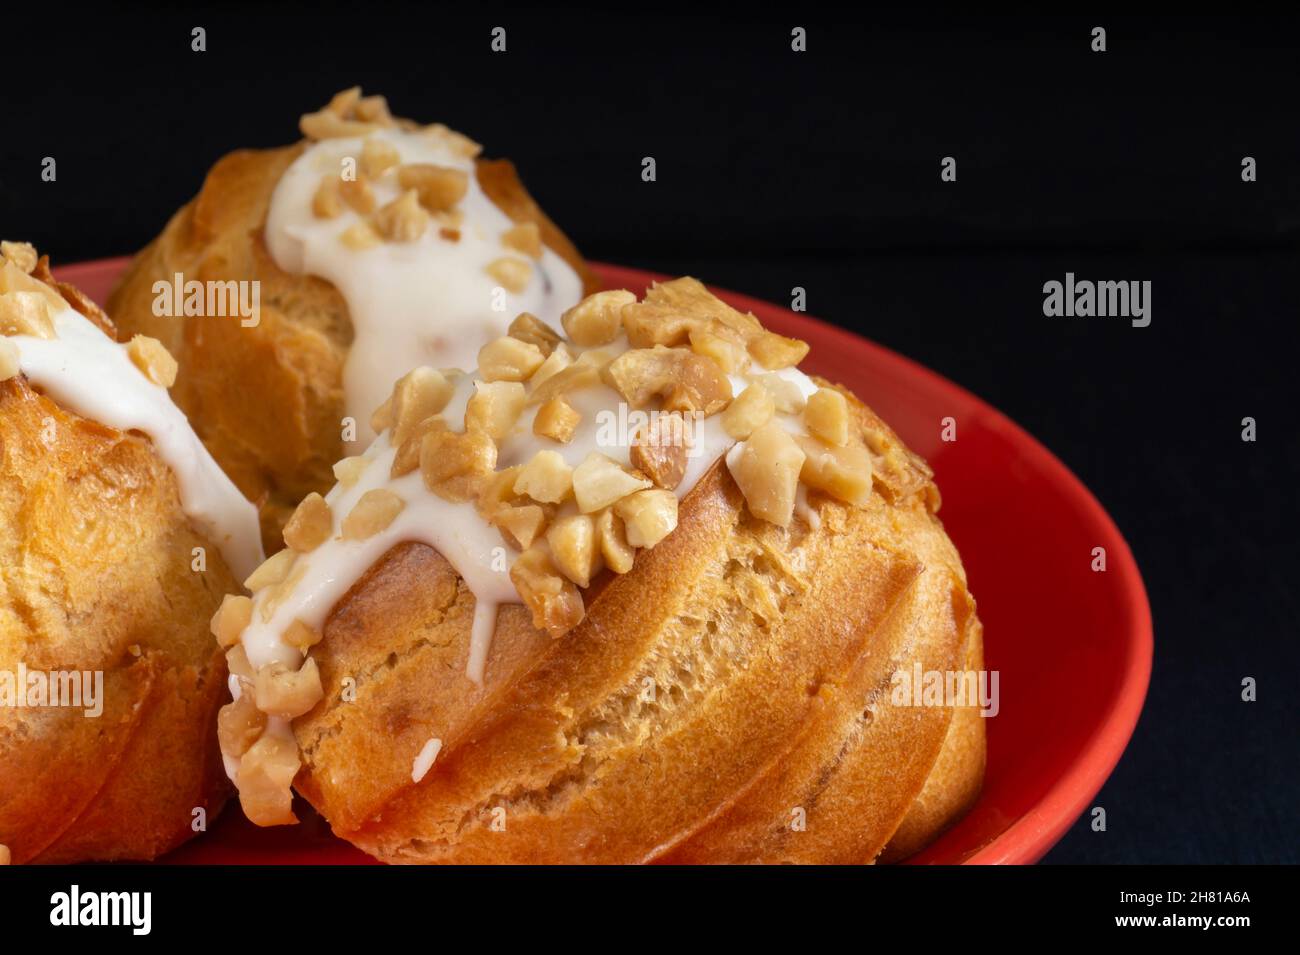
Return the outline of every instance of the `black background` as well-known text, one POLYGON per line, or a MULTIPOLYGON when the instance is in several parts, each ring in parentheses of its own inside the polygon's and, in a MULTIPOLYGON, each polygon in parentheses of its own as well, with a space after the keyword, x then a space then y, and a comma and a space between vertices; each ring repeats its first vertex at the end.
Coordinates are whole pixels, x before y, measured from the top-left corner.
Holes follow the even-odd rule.
POLYGON ((1294 329, 1300 318, 1300 23, 1269 20, 974 18, 946 14, 834 22, 803 3, 760 17, 714 16, 648 5, 638 14, 589 9, 460 13, 368 3, 290 11, 258 6, 5 13, 0 121, 0 234, 33 241, 59 263, 135 252, 196 192, 209 165, 234 146, 277 146, 296 139, 296 118, 352 83, 387 95, 396 114, 446 122, 515 160, 532 192, 590 258, 677 273, 787 304, 792 286, 807 288, 809 313, 856 330, 941 372, 1017 419, 1083 479, 1124 530, 1146 579, 1156 625, 1156 658, 1148 703, 1131 745, 1096 803, 1107 807, 1109 831, 1098 835, 1081 818, 1047 858, 1051 862, 1297 862, 1297 685, 1296 512, 1300 491, 1294 329), (1041 284, 1069 271, 1086 278, 1151 280, 1154 321, 1143 330, 1122 321, 1045 319, 1041 284), (1259 703, 1240 702, 1241 677, 1259 680, 1259 703), (490 52, 490 28, 507 27, 508 53, 490 52), (957 157, 958 182, 940 182, 940 157, 957 157), (808 52, 790 52, 792 26, 808 28, 808 52), (57 183, 40 181, 41 157, 57 158, 57 183), (656 157, 658 182, 641 182, 641 157, 656 157), (1241 442, 1242 417, 1258 419, 1258 442, 1241 442), (1090 30, 1107 27, 1108 51, 1092 53, 1090 30), (1241 181, 1241 158, 1258 160, 1258 182, 1241 181), (207 29, 207 52, 190 50, 191 27, 207 29))

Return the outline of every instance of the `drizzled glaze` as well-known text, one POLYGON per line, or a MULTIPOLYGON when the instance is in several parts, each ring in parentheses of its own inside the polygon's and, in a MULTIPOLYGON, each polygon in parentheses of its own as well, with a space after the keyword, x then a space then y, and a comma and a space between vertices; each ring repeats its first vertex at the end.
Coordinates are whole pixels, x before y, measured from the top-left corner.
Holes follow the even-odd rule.
POLYGON ((182 412, 172 402, 166 389, 147 379, 128 356, 126 347, 114 342, 85 317, 69 307, 52 315, 56 338, 47 339, 19 334, 5 339, 17 347, 21 372, 50 398, 79 416, 122 431, 139 431, 149 436, 157 453, 176 476, 182 508, 209 540, 216 544, 231 571, 241 580, 263 559, 256 508, 243 497, 200 442, 182 412))
MULTIPOLYGON (((366 419, 386 396, 393 379, 418 366, 474 368, 480 347, 504 333, 507 323, 525 310, 552 324, 582 296, 582 281, 566 261, 544 246, 540 261, 503 247, 501 237, 515 223, 484 194, 476 179, 474 163, 443 130, 386 128, 362 137, 327 139, 309 146, 283 175, 274 192, 266 221, 266 243, 277 265, 290 273, 315 275, 330 281, 346 300, 355 334, 344 372, 346 413, 357 421, 358 440, 364 444, 373 436, 366 419), (323 219, 313 215, 313 197, 323 177, 339 175, 347 158, 359 163, 366 137, 396 148, 402 164, 422 163, 462 170, 468 175, 468 191, 459 204, 455 241, 431 227, 413 242, 384 242, 365 249, 352 248, 340 240, 341 232, 363 220, 355 210, 346 207, 339 217, 323 219), (501 287, 485 268, 502 256, 528 260, 532 271, 527 284, 517 295, 501 287)), ((371 180, 379 207, 397 198, 401 193, 393 170, 371 180)))
MULTIPOLYGON (((241 638, 250 664, 255 670, 276 661, 297 669, 303 654, 281 638, 293 620, 301 620, 319 632, 335 604, 380 557, 399 542, 419 541, 438 551, 462 577, 477 601, 467 674, 481 683, 498 606, 521 601, 501 556, 507 552, 499 531, 480 516, 472 502, 449 502, 427 489, 418 470, 394 479, 388 476, 396 453, 385 430, 362 456, 368 464, 353 486, 336 485, 325 497, 334 518, 334 532, 324 544, 296 559, 306 567, 289 598, 282 601, 268 620, 261 619, 266 592, 254 596, 253 620, 241 638), (340 537, 341 522, 365 493, 378 489, 390 490, 406 503, 402 511, 385 529, 360 542, 340 537)), ((535 435, 531 426, 539 408, 527 407, 510 435, 499 443, 498 470, 525 463, 541 450, 557 451, 572 468, 596 450, 626 467, 630 465, 630 433, 609 426, 604 414, 616 415, 623 398, 602 383, 569 393, 566 397, 583 418, 571 441, 564 445, 535 435), (612 430, 617 441, 603 440, 612 430)), ((735 442, 723 429, 717 414, 697 422, 684 478, 674 491, 680 500, 735 442)), ((461 375, 443 415, 453 425, 463 421, 466 404, 473 391, 473 376, 461 375)), ((773 373, 795 384, 805 398, 817 390, 815 382, 792 367, 773 373)), ((751 374, 731 376, 733 391, 739 393, 755 378, 772 373, 757 367, 751 374)), ((806 434, 799 414, 776 416, 790 433, 806 434)), ((615 354, 627 348, 626 338, 609 350, 615 354)))

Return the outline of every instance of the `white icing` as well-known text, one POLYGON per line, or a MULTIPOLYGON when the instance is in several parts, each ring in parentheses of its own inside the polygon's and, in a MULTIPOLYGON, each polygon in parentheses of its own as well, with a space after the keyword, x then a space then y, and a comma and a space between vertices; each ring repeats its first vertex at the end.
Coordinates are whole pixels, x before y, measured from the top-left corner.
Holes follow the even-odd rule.
MULTIPOLYGON (((297 558, 294 573, 305 563, 293 592, 266 621, 260 612, 268 591, 255 594, 253 619, 241 639, 254 670, 275 661, 297 669, 303 653, 282 640, 282 633, 297 618, 320 632, 332 609, 369 567, 399 542, 419 541, 437 550, 464 580, 477 601, 467 674, 481 683, 498 606, 521 601, 508 573, 515 553, 506 546, 498 530, 481 518, 472 502, 452 503, 427 490, 418 469, 395 479, 389 475, 395 453, 386 430, 361 456, 369 463, 353 486, 336 485, 326 496, 334 523, 334 534, 314 550, 297 558), (386 488, 404 501, 406 505, 389 526, 364 540, 344 540, 340 535, 341 522, 366 492, 386 488)), ((635 428, 614 426, 601 412, 611 412, 615 423, 623 402, 615 391, 601 383, 566 393, 566 400, 583 416, 570 442, 562 444, 535 435, 531 427, 539 407, 527 406, 511 434, 499 442, 497 470, 528 462, 540 450, 557 451, 571 468, 578 466, 592 451, 601 453, 628 467, 635 428)), ((674 492, 680 498, 689 492, 714 461, 736 443, 722 428, 720 414, 696 420, 685 476, 674 492)), ((458 376, 454 392, 442 415, 458 431, 473 387, 473 375, 458 376)), ((807 395, 817 390, 816 384, 795 368, 778 372, 807 395)), ((791 433, 804 433, 800 414, 777 416, 791 433)), ((733 390, 738 394, 748 383, 766 372, 757 367, 751 375, 732 377, 733 390)))
MULTIPOLYGON (((456 152, 444 137, 432 131, 385 129, 371 135, 394 146, 403 163, 427 163, 461 169, 468 173, 469 189, 458 208, 463 214, 458 242, 442 238, 435 222, 416 242, 380 244, 364 250, 350 249, 338 236, 362 218, 349 208, 333 220, 314 217, 311 202, 323 176, 340 174, 345 157, 360 162, 363 138, 333 139, 312 144, 284 173, 272 196, 265 227, 266 243, 277 265, 290 273, 315 275, 330 281, 346 300, 355 333, 344 372, 346 414, 357 420, 357 441, 364 446, 373 436, 368 423, 370 413, 387 397, 393 380, 417 366, 473 368, 482 345, 503 334, 513 317, 526 310, 558 328, 561 313, 582 297, 581 279, 564 260, 547 248, 540 261, 529 260, 533 275, 521 294, 508 293, 484 268, 502 256, 528 258, 501 245, 501 235, 515 224, 483 193, 474 174, 474 161, 456 152)), ((372 181, 379 207, 401 195, 394 170, 372 181)))
POLYGON ((442 747, 442 741, 437 738, 430 738, 424 745, 413 761, 411 774, 413 783, 419 783, 433 765, 442 747))
POLYGON ((55 339, 19 335, 7 338, 18 348, 20 369, 29 381, 57 403, 80 416, 123 431, 139 431, 149 436, 157 453, 175 475, 183 511, 218 548, 235 576, 242 581, 263 559, 257 510, 235 487, 196 436, 184 414, 172 403, 166 389, 150 381, 133 363, 124 345, 119 345, 78 312, 68 307, 54 316, 55 339))

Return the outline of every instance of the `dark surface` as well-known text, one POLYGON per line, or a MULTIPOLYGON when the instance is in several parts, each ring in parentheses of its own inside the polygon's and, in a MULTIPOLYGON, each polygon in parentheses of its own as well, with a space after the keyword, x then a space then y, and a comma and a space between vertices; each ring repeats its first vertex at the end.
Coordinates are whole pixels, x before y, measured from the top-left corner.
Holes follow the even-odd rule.
POLYGON ((449 123, 515 160, 535 195, 590 257, 669 272, 690 272, 719 285, 788 304, 792 286, 807 288, 809 313, 852 328, 941 372, 1008 413, 1062 458, 1097 495, 1129 539, 1148 585, 1156 627, 1156 661, 1147 707, 1127 754, 1095 803, 1107 807, 1109 832, 1093 833, 1082 818, 1048 857, 1051 862, 1297 862, 1297 703, 1296 496, 1300 482, 1294 352, 1300 236, 1300 25, 1288 21, 961 19, 824 24, 801 5, 768 23, 559 12, 547 19, 497 11, 463 23, 378 4, 290 13, 222 6, 222 12, 87 14, 6 23, 6 90, 0 122, 0 233, 31 240, 61 263, 135 251, 196 191, 207 168, 233 146, 274 146, 296 139, 296 117, 352 82, 387 94, 396 113, 449 123), (1072 270, 1081 278, 1151 280, 1154 321, 1143 330, 1116 319, 1043 317, 1042 284, 1072 270), (790 27, 808 26, 809 52, 790 52, 790 27), (1108 53, 1089 51, 1091 26, 1108 27, 1108 53), (508 53, 489 52, 490 28, 507 27, 508 53), (1258 159, 1259 182, 1240 181, 1241 156, 1258 159), (41 156, 57 158, 58 182, 39 181, 41 156), (1241 679, 1259 680, 1259 703, 1240 702, 1241 679), (190 27, 208 29, 208 52, 190 51, 190 27), (957 157, 958 182, 940 182, 939 161, 957 157), (1258 419, 1258 442, 1240 441, 1242 416, 1258 419), (658 181, 641 182, 641 157, 656 158, 658 181))

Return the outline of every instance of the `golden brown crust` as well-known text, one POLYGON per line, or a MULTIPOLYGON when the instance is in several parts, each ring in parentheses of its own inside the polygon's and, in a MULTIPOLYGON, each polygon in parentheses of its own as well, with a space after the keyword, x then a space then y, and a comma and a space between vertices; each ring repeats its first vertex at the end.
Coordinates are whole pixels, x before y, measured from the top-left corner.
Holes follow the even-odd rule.
POLYGON ((717 463, 683 501, 678 529, 654 548, 640 552, 630 573, 599 580, 587 594, 587 617, 558 641, 534 631, 520 606, 501 609, 483 688, 465 677, 474 600, 447 562, 424 544, 394 547, 335 607, 314 653, 326 698, 294 726, 305 764, 296 784, 341 835, 388 862, 866 862, 876 858, 905 820, 908 845, 921 843, 948 822, 972 780, 972 762, 943 754, 983 752, 982 726, 977 720, 951 747, 953 711, 945 707, 900 708, 890 705, 891 673, 918 660, 924 669, 953 670, 979 641, 978 623, 959 559, 933 512, 938 500, 927 469, 870 411, 853 400, 858 422, 877 437, 876 492, 868 506, 855 509, 813 493, 820 529, 796 520, 787 531, 752 517, 726 468, 717 463), (430 738, 442 741, 436 764, 421 781, 412 782, 412 762, 430 738), (926 810, 910 810, 920 794, 926 810))
MULTIPOLYGON (((221 158, 210 171, 198 196, 175 214, 159 236, 138 254, 109 297, 108 306, 124 337, 142 333, 159 339, 180 362, 180 376, 171 396, 190 419, 197 433, 240 490, 260 507, 266 552, 279 549, 281 527, 299 501, 313 491, 324 493, 332 484, 331 464, 342 456, 343 369, 354 331, 344 298, 331 284, 319 278, 286 274, 276 266, 263 242, 262 231, 273 191, 285 169, 301 154, 303 144, 268 150, 239 150, 221 158), (259 280, 261 284, 260 325, 245 328, 235 321, 153 315, 154 282, 171 282, 176 273, 197 281, 259 280)), ((515 222, 536 222, 544 242, 575 268, 589 292, 599 284, 575 248, 530 197, 508 161, 479 160, 477 176, 485 192, 515 222)))
POLYGON ((225 692, 225 663, 208 631, 208 621, 224 593, 239 588, 217 549, 195 531, 182 510, 175 477, 145 437, 112 429, 72 414, 33 389, 21 375, 0 384, 0 669, 15 672, 20 662, 30 671, 103 670, 105 712, 96 719, 70 708, 0 708, 0 842, 12 850, 14 861, 65 862, 86 859, 153 858, 192 835, 193 809, 203 809, 210 821, 229 794, 216 745, 214 718, 225 692), (192 548, 203 546, 207 554, 207 572, 191 573, 192 548))

